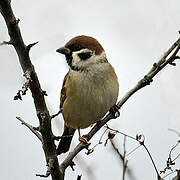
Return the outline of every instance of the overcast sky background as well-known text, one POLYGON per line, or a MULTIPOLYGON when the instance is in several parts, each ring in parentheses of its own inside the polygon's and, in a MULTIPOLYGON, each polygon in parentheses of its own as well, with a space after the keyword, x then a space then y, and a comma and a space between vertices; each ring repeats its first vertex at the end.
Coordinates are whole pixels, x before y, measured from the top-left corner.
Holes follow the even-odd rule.
MULTIPOLYGON (((38 41, 40 42, 30 51, 31 60, 34 65, 43 89, 47 91, 48 95, 46 99, 51 114, 58 111, 59 103, 59 94, 64 76, 68 70, 64 57, 54 51, 74 36, 83 34, 95 37, 103 46, 105 50, 109 61, 114 67, 118 76, 120 86, 119 99, 143 77, 149 70, 154 62, 158 60, 163 54, 178 37, 178 30, 180 30, 180 0, 153 0, 149 1, 139 0, 123 0, 115 1, 99 0, 95 1, 89 0, 72 0, 50 1, 36 0, 26 1, 18 0, 12 1, 12 6, 16 17, 20 19, 20 26, 23 38, 26 44, 38 41)), ((24 81, 22 72, 15 51, 12 47, 0 46, 0 76, 1 124, 0 128, 1 146, 0 150, 1 158, 0 168, 1 174, 1 179, 5 179, 9 180, 16 179, 37 180, 36 173, 45 173, 46 169, 43 151, 39 141, 27 128, 22 126, 14 117, 19 116, 34 126, 38 126, 38 122, 30 91, 23 97, 23 101, 13 101, 13 97, 22 86, 24 81)), ((178 140, 178 136, 174 133, 168 131, 168 128, 174 129, 180 132, 180 112, 179 108, 180 104, 180 83, 179 79, 180 75, 180 64, 178 61, 176 67, 169 66, 156 76, 152 84, 138 92, 124 105, 121 111, 121 117, 108 123, 110 126, 130 135, 134 136, 139 133, 145 134, 145 142, 151 153, 159 170, 161 170, 165 167, 169 151, 178 140)), ((68 167, 66 179, 76 180, 78 174, 83 174, 82 180, 89 179, 101 180, 116 179, 122 179, 122 168, 116 156, 111 150, 110 142, 105 148, 103 145, 97 147, 91 155, 87 156, 83 150, 74 161, 78 162, 73 173, 68 167), (94 174, 88 175, 89 170, 92 170, 94 174)), ((148 156, 144 149, 140 148, 128 157, 128 164, 137 180, 152 180, 156 179, 156 175, 148 156)), ((53 121, 53 130, 56 135, 62 134, 63 120, 61 115, 53 121)), ((9 39, 3 18, 0 15, 0 42, 9 39)), ((123 137, 118 135, 113 139, 117 144, 121 153, 123 149, 123 137)), ((131 140, 127 139, 127 152, 139 144, 131 140)), ((92 146, 97 143, 103 131, 101 131, 92 139, 92 146)), ((78 142, 77 134, 73 139, 73 143, 71 151, 78 142)), ((176 168, 180 168, 180 160, 177 160, 176 168)), ((173 155, 176 156, 180 149, 177 148, 173 155)), ((61 162, 67 154, 59 158, 61 162)), ((84 135, 89 129, 81 131, 84 135)), ((171 179, 175 174, 165 179, 171 179)), ((105 143, 106 136, 103 140, 105 143)), ((130 180, 127 176, 126 180, 130 180)))

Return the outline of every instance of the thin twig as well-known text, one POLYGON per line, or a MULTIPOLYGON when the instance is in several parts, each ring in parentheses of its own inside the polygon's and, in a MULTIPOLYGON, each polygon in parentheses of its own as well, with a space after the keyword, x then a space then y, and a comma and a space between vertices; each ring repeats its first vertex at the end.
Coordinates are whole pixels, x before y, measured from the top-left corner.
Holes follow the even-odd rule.
MULTIPOLYGON (((111 144, 114 151, 120 160, 120 161, 123 165, 124 159, 124 158, 120 151, 119 150, 116 146, 113 140, 114 139, 110 139, 111 144)), ((129 177, 129 179, 136 180, 136 179, 133 173, 132 169, 129 168, 129 166, 126 167, 127 174, 129 177)))
POLYGON ((180 133, 177 131, 173 129, 169 129, 167 130, 171 131, 175 133, 180 137, 180 133))
POLYGON ((65 135, 61 136, 52 136, 52 139, 58 141, 61 139, 65 138, 69 137, 67 138, 74 136, 72 135, 65 135))
MULTIPOLYGON (((169 155, 169 159, 170 159, 172 164, 174 165, 175 164, 175 160, 177 160, 180 156, 180 154, 178 154, 173 160, 172 157, 172 151, 180 144, 180 140, 178 140, 176 144, 171 148, 169 155)), ((180 133, 177 131, 173 129, 168 129, 168 130, 173 132, 177 134, 179 137, 180 139, 180 133)))
POLYGON ((162 179, 163 179, 176 172, 177 171, 173 171, 169 173, 162 177, 162 179))
POLYGON ((126 158, 127 157, 130 155, 142 146, 141 144, 139 145, 126 154, 126 158))
MULTIPOLYGON (((172 155, 172 154, 175 148, 180 144, 180 140, 178 140, 174 146, 170 149, 169 155, 166 162, 166 166, 163 171, 162 169, 160 172, 161 173, 166 173, 167 170, 171 170, 173 172, 172 166, 176 165, 175 164, 175 162, 180 156, 180 154, 177 155, 173 160, 172 155)), ((171 131, 175 133, 180 137, 180 133, 177 131, 173 129, 169 129, 167 130, 171 131)))
POLYGON ((124 161, 124 157, 123 156, 120 152, 119 150, 115 145, 112 139, 110 139, 111 144, 116 153, 121 161, 123 162, 124 161))
POLYGON ((57 116, 61 113, 62 113, 62 110, 64 109, 60 109, 56 114, 52 115, 51 114, 51 119, 55 118, 57 116))
POLYGON ((157 169, 156 165, 149 150, 148 149, 144 143, 143 146, 148 154, 150 158, 152 163, 157 175, 157 179, 160 180, 161 180, 161 177, 158 170, 157 169))
POLYGON ((34 133, 38 139, 42 142, 42 137, 33 127, 33 126, 27 123, 20 117, 16 117, 16 119, 17 119, 23 124, 21 125, 25 125, 28 129, 30 129, 32 133, 33 131, 33 135, 34 133))
POLYGON ((128 162, 126 159, 126 136, 124 136, 123 145, 123 152, 124 150, 123 155, 123 167, 122 180, 125 180, 125 175, 127 166, 127 162, 128 162))
POLYGON ((48 166, 47 164, 48 167, 45 175, 41 174, 36 174, 36 176, 42 177, 46 178, 49 177, 50 173, 51 175, 51 171, 54 167, 53 163, 54 165, 54 160, 53 159, 49 159, 48 166))
POLYGON ((120 130, 113 129, 111 128, 106 124, 104 127, 110 130, 116 132, 114 133, 118 133, 122 135, 130 138, 134 140, 138 140, 132 136, 129 135, 119 131, 120 130))
MULTIPOLYGON (((171 149, 169 154, 169 158, 173 159, 172 158, 172 151, 180 144, 179 140, 171 149)), ((174 159, 173 161, 172 159, 172 162, 176 160, 179 156, 178 154, 174 159)))
POLYGON ((5 45, 13 45, 13 43, 10 39, 10 41, 3 41, 1 44, 0 42, 0 46, 5 45))
POLYGON ((94 153, 94 150, 97 146, 102 144, 102 139, 107 130, 106 128, 105 130, 102 134, 97 144, 95 144, 91 149, 87 149, 89 150, 85 153, 88 155, 92 153, 93 151, 94 153))
POLYGON ((179 154, 171 161, 173 162, 179 158, 180 156, 180 154, 179 154))
MULTIPOLYGON (((115 131, 115 132, 120 134, 124 136, 124 137, 128 137, 134 140, 139 142, 140 146, 143 146, 148 154, 150 158, 154 168, 157 174, 158 180, 161 178, 158 171, 154 161, 151 154, 148 149, 144 143, 145 140, 144 135, 140 134, 141 135, 136 135, 136 138, 135 138, 132 136, 126 134, 117 130, 115 130, 106 125, 105 127, 113 131, 115 131)), ((125 149, 125 145, 123 143, 123 145, 125 149)), ((126 152, 124 152, 125 154, 126 156, 126 152)))
POLYGON ((33 43, 32 43, 27 46, 27 50, 30 51, 30 49, 38 43, 40 43, 38 41, 33 43))

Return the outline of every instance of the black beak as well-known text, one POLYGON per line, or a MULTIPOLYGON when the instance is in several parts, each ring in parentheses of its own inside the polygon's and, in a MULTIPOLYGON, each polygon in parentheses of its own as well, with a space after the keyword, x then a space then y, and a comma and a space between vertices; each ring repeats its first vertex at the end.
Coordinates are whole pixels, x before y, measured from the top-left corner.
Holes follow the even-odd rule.
POLYGON ((66 55, 68 55, 72 52, 71 51, 70 49, 65 47, 60 47, 62 48, 57 49, 56 52, 66 55))

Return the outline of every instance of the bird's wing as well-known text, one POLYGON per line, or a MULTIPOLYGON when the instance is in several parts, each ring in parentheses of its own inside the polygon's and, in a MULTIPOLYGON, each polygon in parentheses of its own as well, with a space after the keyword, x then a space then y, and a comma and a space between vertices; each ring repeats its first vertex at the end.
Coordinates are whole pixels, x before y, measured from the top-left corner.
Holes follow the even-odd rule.
MULTIPOLYGON (((72 139, 73 136, 75 132, 75 129, 71 128, 72 127, 67 127, 65 123, 64 126, 64 131, 62 137, 62 138, 59 143, 57 150, 57 154, 60 155, 62 153, 66 153, 69 149, 72 139)), ((64 79, 61 91, 60 102, 60 109, 63 109, 63 105, 65 100, 66 100, 67 95, 66 91, 67 93, 67 88, 66 84, 68 80, 68 75, 69 71, 64 78, 64 79)))
POLYGON ((68 74, 69 72, 65 75, 64 79, 61 91, 60 100, 60 109, 64 108, 63 107, 64 102, 66 98, 66 89, 65 85, 68 78, 68 74))

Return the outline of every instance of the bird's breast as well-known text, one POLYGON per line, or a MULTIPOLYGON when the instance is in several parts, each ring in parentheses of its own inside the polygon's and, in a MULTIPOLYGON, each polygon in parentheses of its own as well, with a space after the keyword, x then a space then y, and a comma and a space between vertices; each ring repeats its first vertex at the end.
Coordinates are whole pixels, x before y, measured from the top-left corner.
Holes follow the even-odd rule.
POLYGON ((67 97, 64 103, 63 108, 63 114, 65 122, 67 125, 77 129, 78 128, 85 128, 96 122, 101 119, 110 108, 116 103, 118 94, 118 84, 117 80, 116 75, 109 75, 94 71, 96 72, 81 73, 83 72, 70 72, 70 86, 72 87, 67 87, 67 97))

